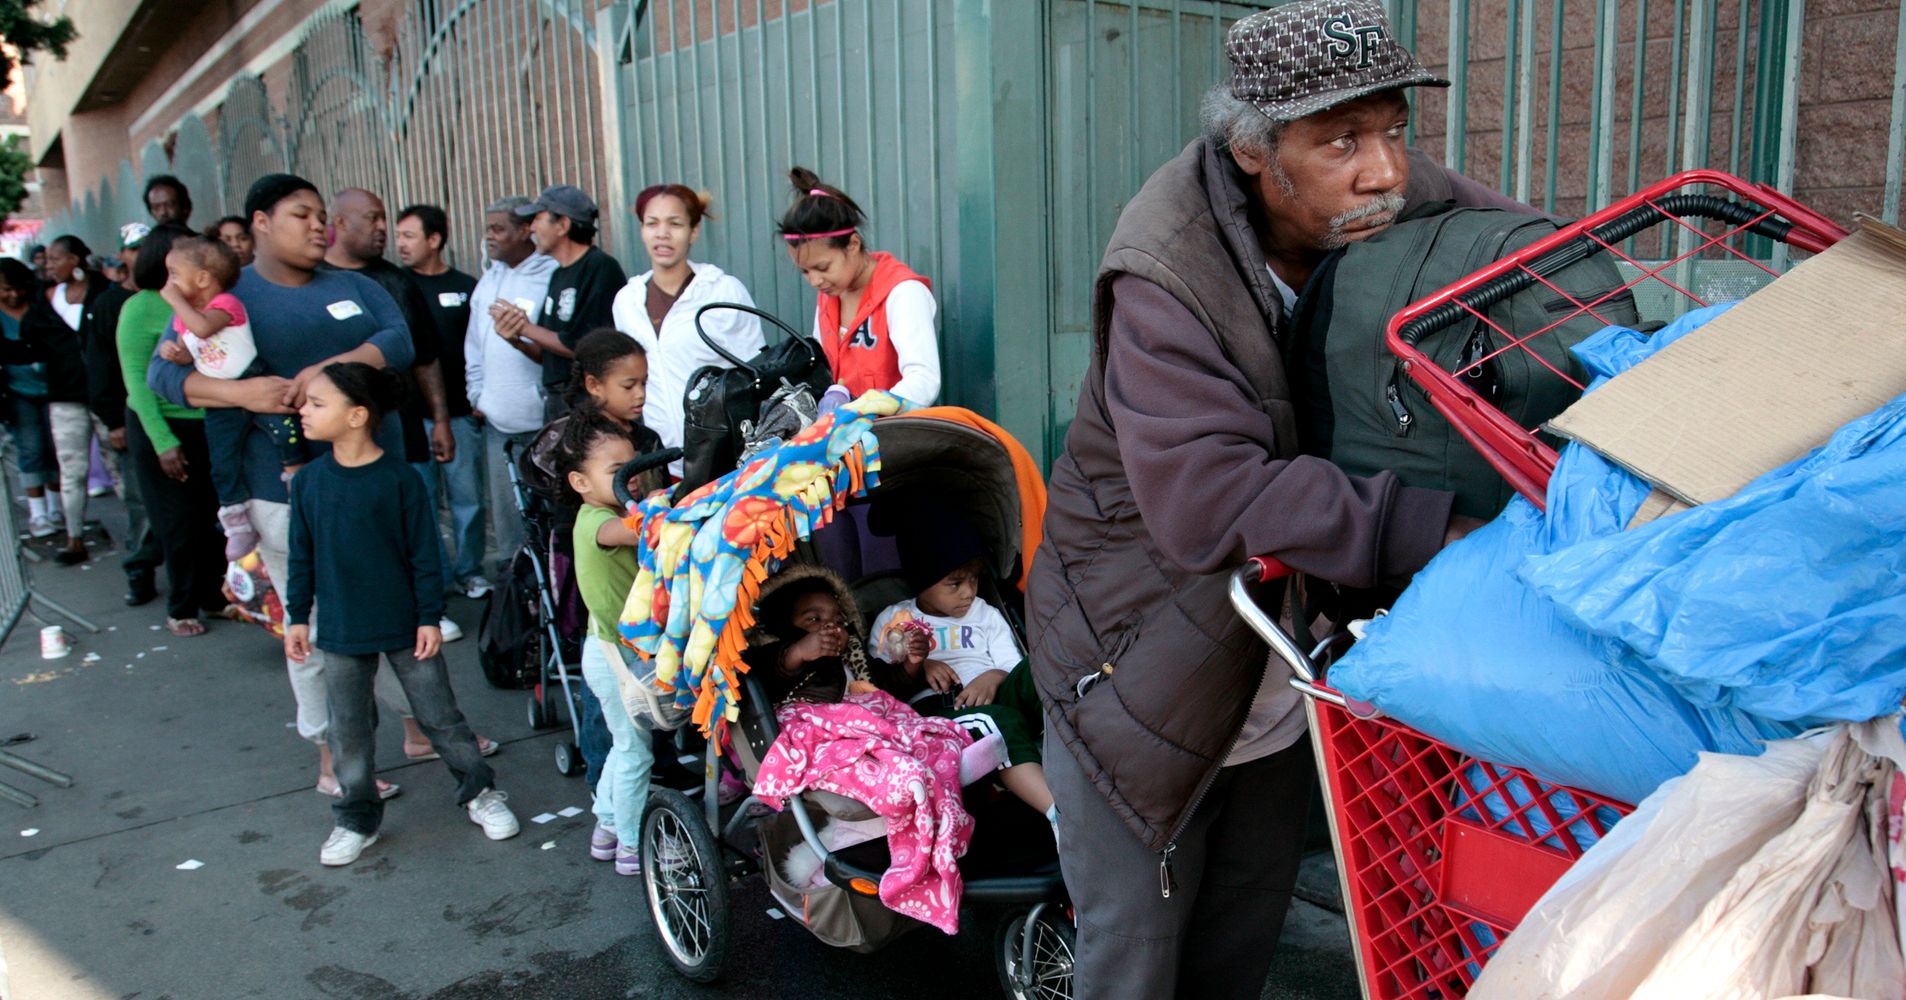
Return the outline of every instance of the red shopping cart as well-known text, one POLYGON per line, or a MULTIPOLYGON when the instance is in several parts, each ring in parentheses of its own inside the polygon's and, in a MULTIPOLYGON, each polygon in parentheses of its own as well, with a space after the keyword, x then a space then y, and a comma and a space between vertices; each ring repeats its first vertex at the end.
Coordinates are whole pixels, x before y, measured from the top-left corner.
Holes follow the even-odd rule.
MULTIPOLYGON (((1349 635, 1334 636, 1308 651, 1258 605, 1256 587, 1291 572, 1273 558, 1260 558, 1236 572, 1229 592, 1235 608, 1292 670, 1291 683, 1305 699, 1363 994, 1380 1000, 1464 996, 1499 943, 1558 878, 1631 807, 1607 798, 1549 783, 1522 769, 1472 757, 1393 720, 1356 711, 1327 683, 1327 666, 1349 645, 1349 635)), ((1558 454, 1537 429, 1521 427, 1469 388, 1467 376, 1505 352, 1520 349, 1555 372, 1530 343, 1625 292, 1633 294, 1644 320, 1666 321, 1692 308, 1745 295, 1777 274, 1756 252, 1780 243, 1800 252, 1819 252, 1845 235, 1845 230, 1778 192, 1716 171, 1690 171, 1668 178, 1572 225, 1399 312, 1388 324, 1385 342, 1430 401, 1518 492, 1540 506, 1558 454), (1488 325, 1501 347, 1457 371, 1442 369, 1415 345, 1430 332, 1470 321, 1488 325), (1490 317, 1491 307, 1539 283, 1576 306, 1541 329, 1512 332, 1490 317), (1590 302, 1570 296, 1546 278, 1593 254, 1613 254, 1624 274, 1624 285, 1590 302)))

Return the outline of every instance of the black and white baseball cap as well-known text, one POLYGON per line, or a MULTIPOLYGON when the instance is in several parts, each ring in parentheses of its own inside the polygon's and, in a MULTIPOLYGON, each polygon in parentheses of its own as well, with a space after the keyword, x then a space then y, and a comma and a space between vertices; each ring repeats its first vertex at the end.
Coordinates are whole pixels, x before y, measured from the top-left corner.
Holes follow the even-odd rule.
POLYGON ((1300 0, 1240 19, 1228 32, 1226 50, 1232 65, 1231 94, 1276 121, 1292 121, 1383 90, 1417 86, 1448 87, 1450 82, 1434 75, 1395 39, 1379 0, 1300 0))

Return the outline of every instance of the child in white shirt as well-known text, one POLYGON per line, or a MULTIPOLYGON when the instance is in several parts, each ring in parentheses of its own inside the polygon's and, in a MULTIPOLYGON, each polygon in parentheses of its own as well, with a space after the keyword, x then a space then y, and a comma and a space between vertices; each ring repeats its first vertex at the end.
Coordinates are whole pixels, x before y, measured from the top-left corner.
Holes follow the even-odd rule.
MULTIPOLYGON (((173 327, 179 342, 164 341, 159 355, 176 364, 193 366, 204 377, 231 380, 265 374, 264 362, 259 358, 245 305, 232 293, 241 273, 237 254, 221 242, 198 236, 177 239, 166 258, 169 279, 160 294, 174 310, 173 327)), ((242 558, 258 545, 258 536, 249 519, 247 502, 250 498, 243 475, 244 437, 254 427, 268 435, 277 449, 286 480, 312 457, 297 417, 279 414, 253 414, 239 408, 208 409, 205 424, 212 461, 211 475, 220 506, 217 514, 227 538, 226 556, 231 562, 242 558)))
POLYGON ((997 733, 1005 740, 1006 762, 1000 778, 1010 791, 1049 819, 1054 818, 1053 799, 1044 776, 1041 751, 1042 721, 1040 704, 1028 664, 1004 615, 978 596, 978 584, 984 569, 984 546, 962 515, 924 500, 903 513, 896 533, 904 577, 917 596, 888 607, 877 617, 872 630, 880 658, 901 668, 929 689, 913 701, 920 713, 952 718, 979 739, 997 733))

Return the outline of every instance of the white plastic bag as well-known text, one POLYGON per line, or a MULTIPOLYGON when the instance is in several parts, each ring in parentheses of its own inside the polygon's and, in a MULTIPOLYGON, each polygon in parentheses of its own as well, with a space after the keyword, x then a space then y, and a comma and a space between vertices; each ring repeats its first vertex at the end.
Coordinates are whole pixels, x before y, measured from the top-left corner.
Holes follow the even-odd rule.
POLYGON ((1890 874, 1884 870, 1884 793, 1892 775, 1891 764, 1862 750, 1849 726, 1835 729, 1799 818, 1767 842, 1704 906, 1634 993, 1635 1000, 1682 1000, 1690 996, 1749 999, 1807 992, 1829 992, 1864 997, 1898 996, 1904 975, 1891 921, 1890 874), (1885 935, 1866 932, 1884 920, 1885 935), (1815 979, 1832 980, 1815 989, 1815 979))
POLYGON ((1760 757, 1703 753, 1693 771, 1662 786, 1588 852, 1537 903, 1489 961, 1469 995, 1474 1000, 1585 1000, 1627 996, 1636 989, 1702 908, 1764 844, 1800 816, 1805 796, 1829 739, 1823 733, 1772 743, 1760 757))

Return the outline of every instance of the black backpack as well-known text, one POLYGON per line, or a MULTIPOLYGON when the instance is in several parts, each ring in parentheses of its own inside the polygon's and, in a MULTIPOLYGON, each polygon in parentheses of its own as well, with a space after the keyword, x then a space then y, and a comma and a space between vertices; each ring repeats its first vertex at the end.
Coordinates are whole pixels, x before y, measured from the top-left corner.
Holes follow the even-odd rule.
POLYGON ((730 303, 710 303, 697 310, 695 326, 705 343, 729 362, 729 367, 705 366, 692 373, 684 391, 683 475, 676 494, 677 498, 735 469, 743 447, 743 422, 758 423, 771 397, 786 383, 806 387, 817 400, 832 383, 832 374, 818 344, 782 321, 754 307, 730 303), (702 331, 701 315, 720 308, 748 312, 787 333, 786 340, 768 345, 752 359, 745 361, 726 352, 702 331))
POLYGON ((483 673, 492 686, 503 689, 528 689, 540 680, 544 658, 546 637, 541 625, 540 595, 537 576, 530 551, 520 548, 510 562, 506 576, 492 592, 479 623, 478 654, 483 673))
MULTIPOLYGON (((1558 225, 1545 217, 1437 203, 1414 210, 1386 231, 1330 254, 1317 268, 1298 299, 1286 345, 1287 367, 1299 405, 1303 451, 1326 458, 1354 476, 1391 471, 1406 485, 1454 492, 1456 514, 1493 518, 1515 492, 1433 406, 1385 343, 1386 324, 1401 309, 1557 231, 1558 225)), ((1634 298, 1624 289, 1594 307, 1596 315, 1579 314, 1527 342, 1555 372, 1513 345, 1469 375, 1471 387, 1522 427, 1537 427, 1561 412, 1580 395, 1556 370, 1584 384, 1583 368, 1568 349, 1611 323, 1633 326, 1638 320, 1634 298)), ((1416 346, 1446 371, 1460 370, 1508 345, 1492 327, 1467 314, 1463 320, 1423 334, 1416 346)), ((1538 281, 1487 309, 1486 316, 1504 329, 1522 337, 1549 326, 1576 309, 1568 298, 1538 281)), ((1596 253, 1543 276, 1577 301, 1592 302, 1624 285, 1610 256, 1596 253)))

